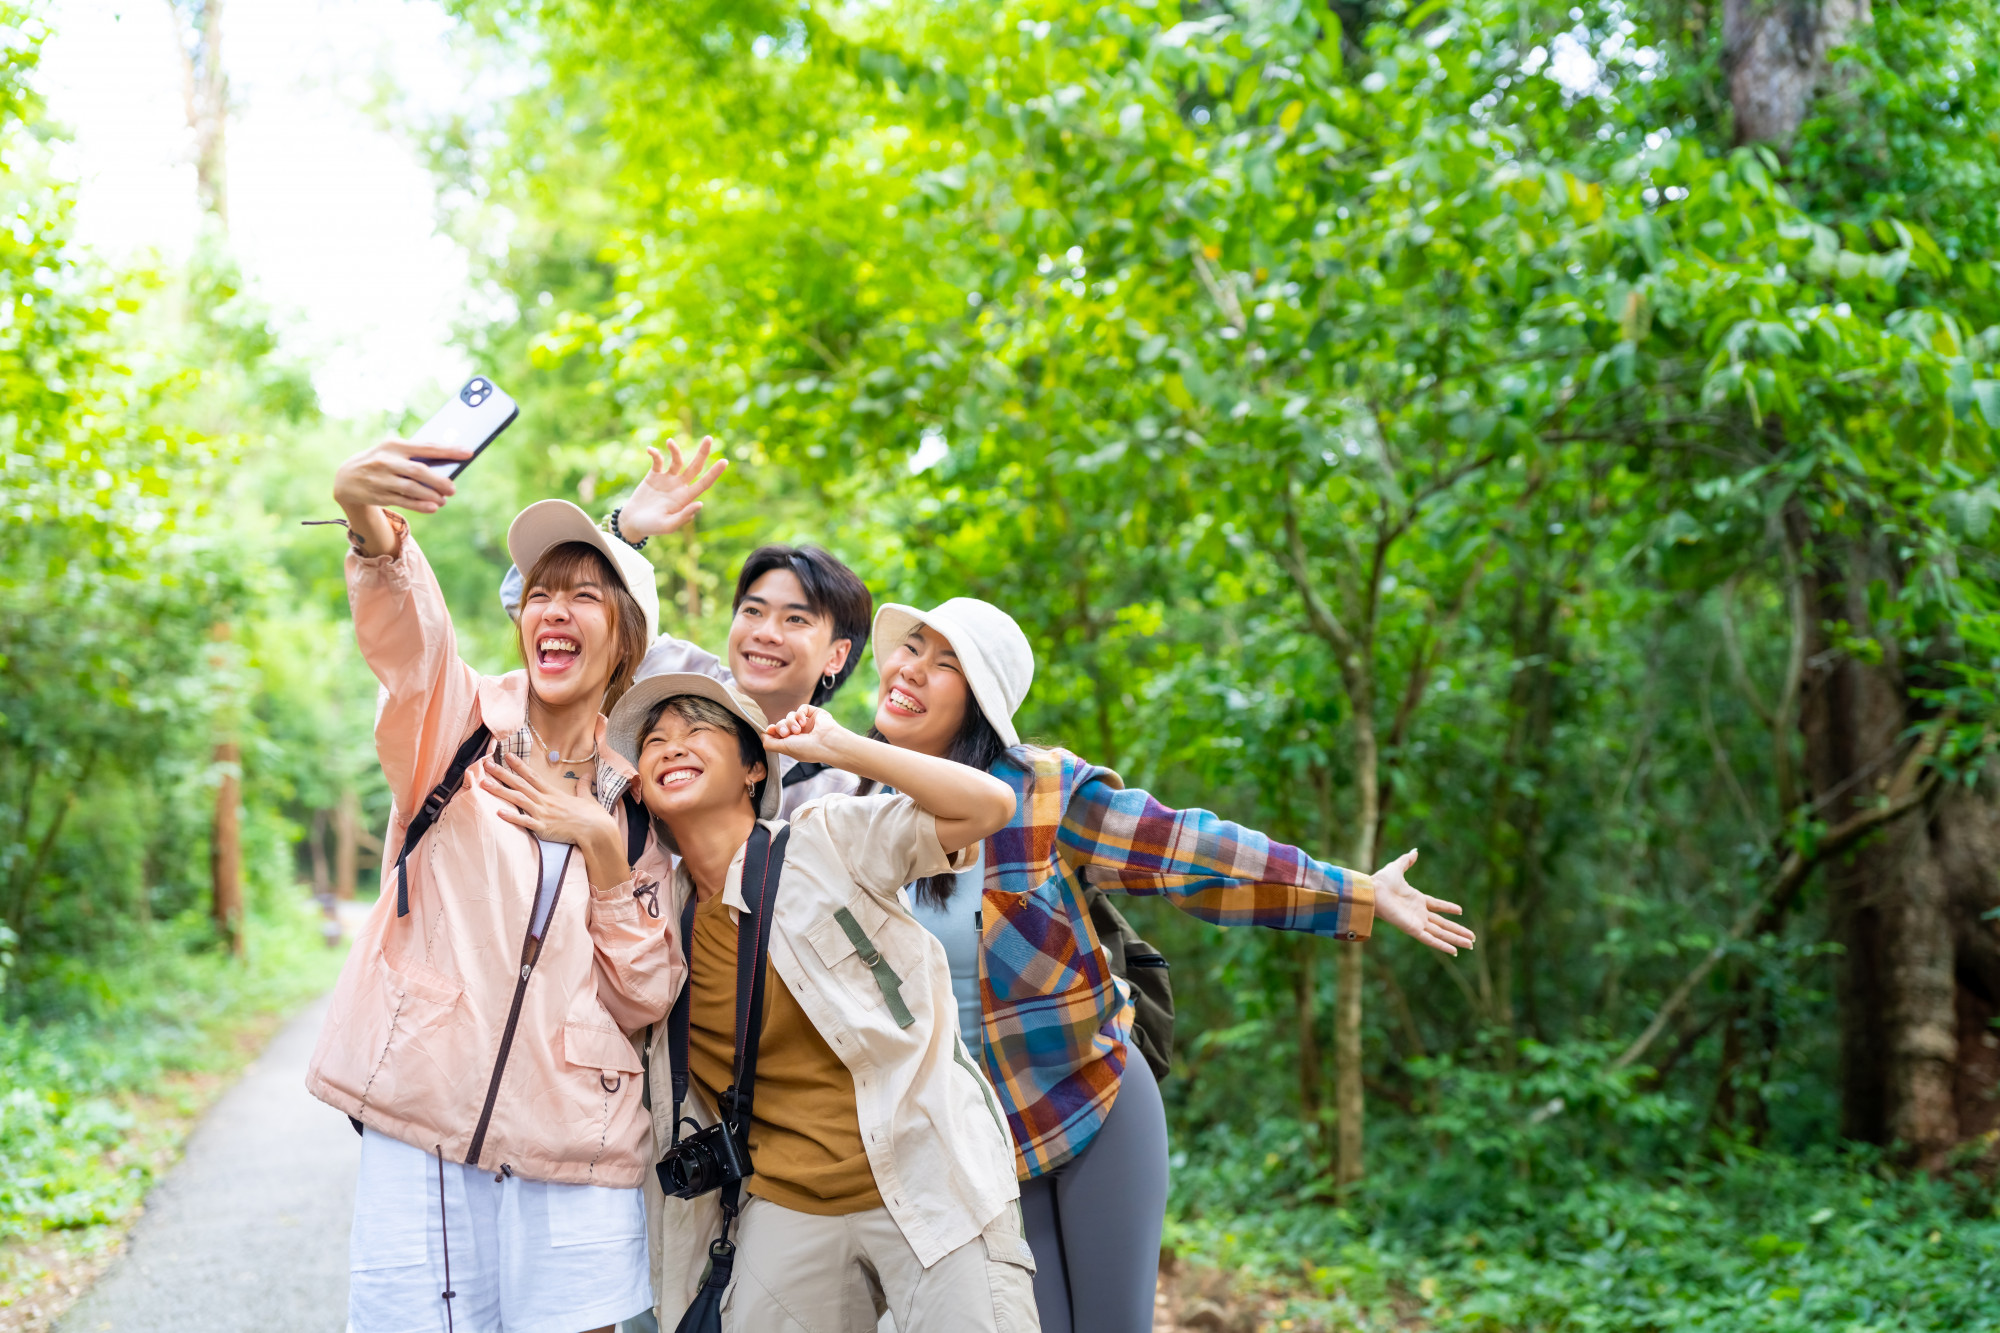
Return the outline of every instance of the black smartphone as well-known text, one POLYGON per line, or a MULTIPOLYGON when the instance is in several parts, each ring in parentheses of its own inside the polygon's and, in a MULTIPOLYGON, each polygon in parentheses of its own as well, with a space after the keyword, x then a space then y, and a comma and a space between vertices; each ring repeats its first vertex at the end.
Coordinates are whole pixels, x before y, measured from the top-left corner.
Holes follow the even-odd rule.
POLYGON ((466 445, 473 449, 472 456, 464 460, 415 458, 448 478, 455 478, 518 417, 519 411, 516 402, 487 377, 475 375, 462 386, 457 395, 409 437, 416 444, 466 445))

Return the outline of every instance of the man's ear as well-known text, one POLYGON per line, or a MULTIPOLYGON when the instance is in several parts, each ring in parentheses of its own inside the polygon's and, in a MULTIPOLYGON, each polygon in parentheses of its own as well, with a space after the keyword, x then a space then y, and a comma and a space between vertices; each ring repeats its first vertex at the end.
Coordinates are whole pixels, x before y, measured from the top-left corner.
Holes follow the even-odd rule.
POLYGON ((751 765, 746 775, 752 784, 765 781, 768 775, 768 770, 764 762, 758 762, 751 765))
POLYGON ((821 675, 838 674, 845 665, 853 647, 853 640, 846 638, 833 640, 827 665, 821 675))

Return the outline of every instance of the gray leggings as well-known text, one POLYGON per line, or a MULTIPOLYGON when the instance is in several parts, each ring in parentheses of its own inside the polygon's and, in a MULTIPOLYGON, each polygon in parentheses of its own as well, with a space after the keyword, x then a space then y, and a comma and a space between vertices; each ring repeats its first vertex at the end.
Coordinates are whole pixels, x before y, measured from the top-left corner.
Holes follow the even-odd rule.
POLYGON ((1149 1333, 1153 1328, 1159 1254, 1168 1186, 1168 1142, 1163 1103, 1155 1078, 1135 1047, 1128 1044, 1128 1059, 1112 1111, 1086 1149, 1053 1172, 1023 1183, 1021 1197, 1028 1239, 1036 1259, 1035 1290, 1043 1333, 1149 1333))

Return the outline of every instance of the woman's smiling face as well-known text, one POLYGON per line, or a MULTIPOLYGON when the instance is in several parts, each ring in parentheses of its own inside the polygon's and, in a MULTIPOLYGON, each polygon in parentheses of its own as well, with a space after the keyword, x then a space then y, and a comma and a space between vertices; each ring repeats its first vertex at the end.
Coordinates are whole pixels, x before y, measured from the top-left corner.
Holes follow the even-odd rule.
POLYGON ((616 664, 613 640, 616 615, 601 577, 588 571, 572 579, 551 578, 526 589, 519 619, 522 647, 533 693, 549 706, 560 707, 584 699, 601 700, 616 664))
POLYGON ((714 719, 687 716, 670 705, 660 714, 652 729, 642 738, 638 766, 641 796, 649 811, 672 827, 677 821, 730 809, 749 799, 751 789, 766 776, 764 763, 744 763, 742 744, 733 725, 714 719))
POLYGON ((958 657, 948 641, 934 630, 919 624, 899 644, 878 655, 881 682, 874 727, 893 745, 930 755, 945 756, 964 723, 967 708, 975 706, 958 657))

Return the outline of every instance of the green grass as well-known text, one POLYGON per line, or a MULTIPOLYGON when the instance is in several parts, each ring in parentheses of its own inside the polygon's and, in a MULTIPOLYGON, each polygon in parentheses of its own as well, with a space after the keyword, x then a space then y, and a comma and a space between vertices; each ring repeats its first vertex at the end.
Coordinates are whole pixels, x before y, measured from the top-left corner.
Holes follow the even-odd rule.
MULTIPOLYGON (((316 909, 292 902, 251 918, 245 958, 236 961, 216 947, 206 924, 197 918, 159 926, 142 949, 111 964, 75 965, 36 980, 26 1000, 31 1013, 63 1013, 60 1019, 17 1018, 0 1024, 0 1243, 98 1227, 127 1218, 152 1182, 159 1163, 177 1143, 159 1144, 161 1126, 150 1124, 148 1100, 191 1086, 175 1075, 225 1074, 253 1055, 236 1038, 246 1029, 327 989, 337 972, 342 951, 325 946, 316 909)), ((199 1106, 164 1106, 175 1130, 199 1106)))

